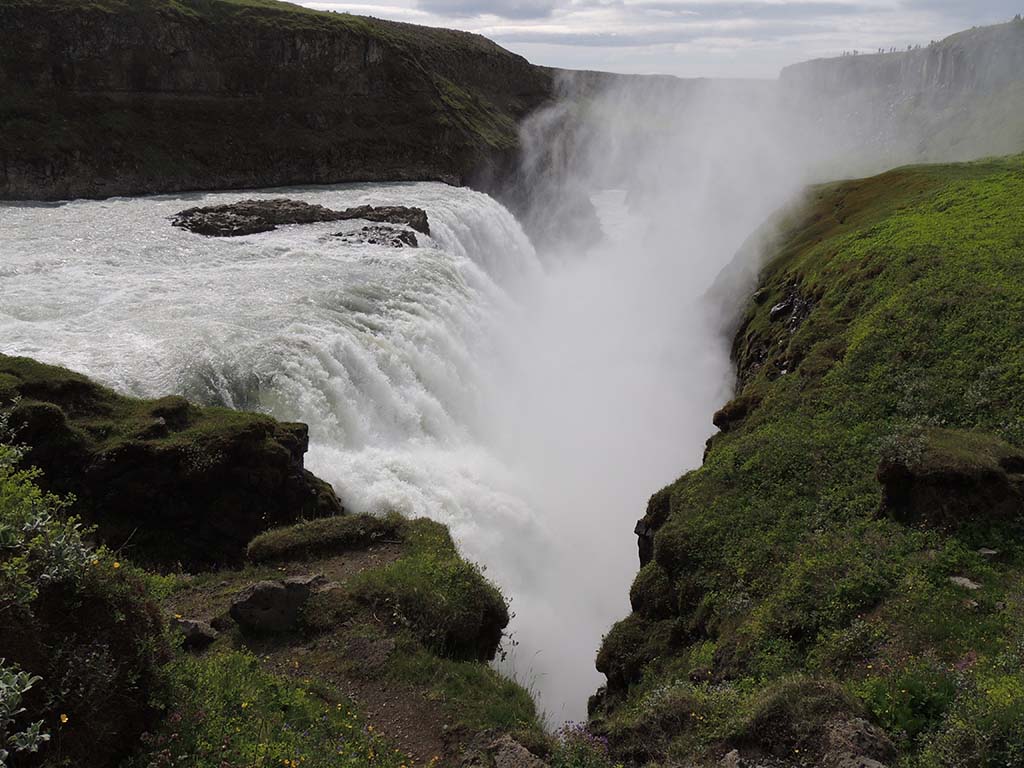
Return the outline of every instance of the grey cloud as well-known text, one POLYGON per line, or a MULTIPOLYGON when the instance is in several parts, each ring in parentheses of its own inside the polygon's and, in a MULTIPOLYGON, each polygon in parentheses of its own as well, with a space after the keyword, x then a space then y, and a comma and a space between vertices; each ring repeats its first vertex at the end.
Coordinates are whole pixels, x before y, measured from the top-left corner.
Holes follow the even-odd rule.
POLYGON ((556 0, 418 0, 417 7, 432 14, 451 17, 474 17, 489 14, 509 19, 537 19, 549 17, 557 4, 556 0))
POLYGON ((878 7, 852 3, 822 1, 817 3, 815 0, 780 3, 746 2, 678 3, 666 2, 662 0, 651 0, 651 2, 640 3, 629 7, 647 10, 652 10, 694 18, 717 20, 728 19, 802 19, 864 14, 879 11, 878 7))
POLYGON ((919 11, 932 11, 968 23, 981 24, 1012 19, 1013 15, 1024 12, 1024 3, 1019 0, 974 0, 965 2, 965 0, 903 0, 901 7, 906 10, 919 11))
POLYGON ((830 27, 819 25, 767 22, 750 29, 717 31, 713 29, 681 26, 665 28, 656 30, 618 33, 587 32, 575 33, 555 32, 547 33, 537 30, 524 30, 502 33, 495 33, 489 36, 503 43, 549 44, 588 47, 639 47, 685 43, 704 38, 720 36, 740 37, 760 41, 770 41, 788 37, 795 34, 804 34, 829 31, 830 27))

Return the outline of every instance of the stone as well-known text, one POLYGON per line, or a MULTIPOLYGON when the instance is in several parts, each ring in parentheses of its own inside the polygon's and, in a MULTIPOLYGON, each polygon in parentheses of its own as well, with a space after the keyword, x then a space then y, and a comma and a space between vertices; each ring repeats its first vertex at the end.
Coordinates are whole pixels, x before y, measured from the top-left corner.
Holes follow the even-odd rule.
POLYGON ((892 760, 896 755, 895 747, 884 731, 861 717, 834 721, 828 724, 825 737, 824 754, 831 757, 823 762, 830 768, 854 768, 859 765, 865 768, 885 768, 881 760, 892 760))
POLYGON ((173 629, 181 632, 183 636, 182 647, 187 650, 193 650, 202 651, 216 640, 219 633, 208 623, 195 620, 175 618, 172 624, 173 629))
POLYGON ((495 768, 545 768, 545 764, 522 745, 509 736, 505 735, 496 740, 490 747, 495 768))
POLYGON ((634 532, 638 539, 638 543, 639 559, 642 567, 648 563, 653 559, 654 547, 654 529, 649 525, 645 519, 639 519, 635 525, 634 532))
POLYGON ((289 631, 296 626, 302 609, 310 596, 313 584, 318 577, 291 578, 285 581, 262 581, 251 585, 238 594, 231 604, 230 616, 245 630, 257 633, 275 633, 289 631))
POLYGON ((844 755, 839 757, 838 759, 831 763, 831 768, 887 768, 887 765, 871 758, 863 756, 844 755))
POLYGON ((735 749, 723 756, 719 764, 721 768, 740 768, 741 764, 740 752, 735 749))
POLYGON ((234 237, 274 231, 278 226, 359 219, 374 222, 403 225, 426 235, 430 234, 428 216, 422 208, 399 206, 376 207, 365 205, 338 211, 323 206, 285 198, 266 200, 244 200, 229 204, 185 209, 171 218, 174 226, 208 237, 234 237))
POLYGON ((395 248, 416 248, 419 244, 414 232, 404 229, 383 225, 364 227, 355 232, 344 232, 333 235, 347 243, 377 245, 395 248))
POLYGON ((964 576, 954 576, 949 577, 949 581, 953 584, 962 588, 973 591, 981 589, 982 585, 964 576))
POLYGON ((775 305, 770 309, 769 318, 771 322, 775 322, 790 314, 792 310, 792 302, 786 300, 775 305))

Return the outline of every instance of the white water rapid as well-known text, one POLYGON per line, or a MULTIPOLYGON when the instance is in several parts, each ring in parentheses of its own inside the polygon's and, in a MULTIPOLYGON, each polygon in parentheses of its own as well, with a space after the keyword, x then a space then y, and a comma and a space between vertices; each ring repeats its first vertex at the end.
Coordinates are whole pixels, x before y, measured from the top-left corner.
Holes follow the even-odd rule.
MULTIPOLYGON (((334 486, 352 511, 431 517, 449 525, 465 554, 482 564, 512 602, 515 647, 505 669, 534 690, 551 725, 585 716, 586 699, 603 680, 593 667, 596 649, 612 622, 628 613, 628 587, 638 565, 633 527, 651 494, 699 462, 713 411, 730 395, 728 345, 720 335, 721 315, 739 304, 739 294, 715 308, 700 299, 746 237, 806 182, 821 177, 836 138, 802 130, 763 84, 679 85, 658 80, 627 85, 590 102, 590 117, 559 136, 559 122, 574 110, 541 112, 523 131, 529 169, 564 165, 564 184, 533 185, 531 217, 556 235, 589 226, 566 189, 581 188, 592 194, 603 234, 584 247, 576 234, 538 254, 511 213, 485 194, 438 184, 355 185, 27 205, 0 203, 0 350, 70 367, 128 394, 155 396, 172 393, 306 422, 312 431, 307 466, 334 486), (246 197, 289 197, 338 209, 362 204, 419 206, 427 210, 433 235, 414 250, 350 243, 331 235, 362 227, 362 222, 304 225, 232 239, 205 238, 170 226, 169 217, 184 208, 237 201, 246 197)), ((827 175, 865 168, 860 158, 847 157, 827 175)))

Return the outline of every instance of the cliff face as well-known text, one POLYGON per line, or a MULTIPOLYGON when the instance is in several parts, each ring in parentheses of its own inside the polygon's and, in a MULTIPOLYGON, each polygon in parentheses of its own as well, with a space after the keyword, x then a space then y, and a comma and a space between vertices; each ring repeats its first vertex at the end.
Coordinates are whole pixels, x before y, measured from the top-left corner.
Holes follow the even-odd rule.
POLYGON ((1024 149, 1024 22, 1014 21, 1007 24, 971 29, 915 51, 842 57, 805 62, 782 70, 780 90, 791 111, 800 115, 821 135, 844 137, 850 151, 863 153, 890 164, 968 160, 984 156, 1010 154, 1024 149))
POLYGON ((993 92, 1019 80, 1024 72, 1024 22, 1011 22, 1006 24, 967 30, 918 50, 815 60, 794 65, 783 70, 781 80, 784 86, 804 86, 823 93, 889 89, 910 93, 945 92, 949 94, 970 90, 976 94, 993 92))
POLYGON ((517 147, 517 121, 548 98, 551 75, 479 36, 315 11, 268 0, 98 0, 91 2, 7 0, 0 10, 0 199, 37 199, 362 180, 441 180, 457 183, 485 180, 517 147))

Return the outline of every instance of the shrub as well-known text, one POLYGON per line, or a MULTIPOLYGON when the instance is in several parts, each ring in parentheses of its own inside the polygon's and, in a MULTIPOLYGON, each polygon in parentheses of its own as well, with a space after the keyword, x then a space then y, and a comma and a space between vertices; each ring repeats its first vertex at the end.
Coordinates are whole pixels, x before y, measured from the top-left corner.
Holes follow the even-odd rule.
POLYGON ((855 690, 878 721, 885 727, 888 732, 911 742, 924 732, 933 728, 941 721, 952 703, 956 694, 956 684, 952 675, 941 667, 925 662, 919 662, 885 677, 872 677, 854 686, 855 690))
POLYGON ((551 756, 550 764, 552 768, 614 768, 617 764, 610 758, 607 740, 592 733, 582 724, 568 723, 556 732, 556 744, 551 756))
POLYGON ((43 743, 49 741, 50 735, 42 731, 43 721, 38 720, 16 727, 17 720, 27 711, 22 705, 23 696, 41 679, 20 670, 16 665, 6 665, 4 659, 0 659, 0 766, 6 766, 8 758, 14 753, 35 753, 43 743))
POLYGON ((16 469, 24 450, 9 444, 0 444, 0 608, 5 618, 0 624, 0 646, 9 660, 25 672, 3 672, 9 709, 31 723, 11 744, 24 752, 35 746, 48 765, 110 765, 126 753, 151 716, 147 700, 157 686, 156 670, 165 653, 160 617, 135 569, 114 559, 108 552, 91 550, 84 540, 82 528, 74 518, 64 517, 70 501, 42 492, 35 483, 39 471, 16 469), (20 687, 19 697, 28 693, 22 704, 14 703, 14 692, 20 687), (42 737, 44 730, 53 735, 48 745, 42 737))
POLYGON ((1024 676, 1018 667, 1015 671, 986 670, 977 682, 962 693, 946 719, 943 727, 925 739, 918 764, 923 768, 1003 768, 1007 766, 1024 765, 1024 676))

